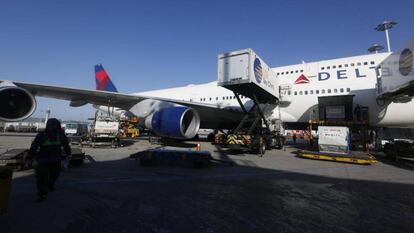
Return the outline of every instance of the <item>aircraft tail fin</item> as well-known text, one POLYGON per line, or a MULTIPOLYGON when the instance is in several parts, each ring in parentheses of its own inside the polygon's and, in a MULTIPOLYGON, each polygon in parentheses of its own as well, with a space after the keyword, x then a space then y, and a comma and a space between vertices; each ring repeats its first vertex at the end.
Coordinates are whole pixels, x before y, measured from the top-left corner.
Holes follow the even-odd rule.
POLYGON ((96 65, 95 66, 95 76, 96 86, 96 90, 106 91, 113 92, 118 92, 117 89, 111 80, 109 76, 103 67, 102 64, 98 64, 96 65))

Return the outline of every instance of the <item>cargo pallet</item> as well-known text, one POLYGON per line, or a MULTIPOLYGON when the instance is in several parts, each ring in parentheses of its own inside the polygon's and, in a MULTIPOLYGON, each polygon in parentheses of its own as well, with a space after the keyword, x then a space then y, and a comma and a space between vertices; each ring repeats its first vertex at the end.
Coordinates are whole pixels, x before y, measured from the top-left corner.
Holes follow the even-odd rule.
POLYGON ((365 152, 357 152, 353 151, 349 154, 339 154, 320 152, 304 150, 300 150, 298 154, 299 157, 311 159, 320 160, 339 162, 358 164, 366 165, 370 165, 375 163, 378 161, 372 155, 364 153, 365 152))
POLYGON ((150 149, 142 151, 130 155, 130 159, 134 159, 140 162, 141 166, 148 167, 156 164, 167 165, 181 165, 192 164, 194 168, 199 168, 209 166, 212 158, 209 151, 187 151, 181 150, 159 149, 150 149))

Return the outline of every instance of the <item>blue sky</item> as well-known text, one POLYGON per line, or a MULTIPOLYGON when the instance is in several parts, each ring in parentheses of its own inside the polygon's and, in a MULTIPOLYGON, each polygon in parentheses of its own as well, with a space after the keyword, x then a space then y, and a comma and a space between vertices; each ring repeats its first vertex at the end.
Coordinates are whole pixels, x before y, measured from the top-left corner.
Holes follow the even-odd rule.
MULTIPOLYGON (((95 89, 93 66, 98 63, 102 63, 120 92, 127 93, 179 86, 216 80, 217 64, 217 55, 222 52, 251 47, 272 67, 299 63, 303 60, 310 61, 363 54, 369 46, 375 43, 385 44, 385 35, 372 29, 383 20, 394 20, 399 23, 391 32, 392 47, 396 49, 414 35, 414 1, 407 0, 403 1, 358 1, 354 0, 274 1, 213 0, 209 1, 172 0, 166 1, 153 0, 143 1, 76 1, 47 0, 37 1, 2 0, 0 10, 0 79, 95 89)), ((70 108, 68 102, 42 98, 38 98, 38 109, 34 116, 43 115, 42 111, 49 107, 53 116, 64 119, 85 119, 93 116, 93 107, 70 108)))

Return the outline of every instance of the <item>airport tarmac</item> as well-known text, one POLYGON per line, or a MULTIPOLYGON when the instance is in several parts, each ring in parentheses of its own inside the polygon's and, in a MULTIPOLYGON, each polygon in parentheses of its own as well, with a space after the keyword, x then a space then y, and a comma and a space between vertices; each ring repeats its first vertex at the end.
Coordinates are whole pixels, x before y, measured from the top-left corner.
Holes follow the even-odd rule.
MULTIPOLYGON (((130 145, 116 149, 106 148, 83 148, 89 159, 80 167, 72 168, 63 171, 57 185, 57 190, 49 195, 44 203, 35 203, 36 193, 33 170, 22 171, 14 173, 8 214, 0 216, 0 232, 101 232, 317 232, 414 232, 414 169, 385 160, 373 165, 360 165, 303 159, 296 157, 295 153, 298 149, 293 146, 286 146, 285 150, 276 150, 268 151, 263 158, 252 154, 230 154, 224 149, 206 142, 201 142, 201 149, 210 151, 214 158, 221 161, 213 162, 209 168, 195 169, 190 166, 164 166, 142 167, 135 161, 129 159, 130 154, 160 145, 150 145, 147 140, 136 140, 130 145)), ((0 153, 7 149, 29 147, 33 135, 0 134, 0 153)), ((184 145, 191 147, 191 143, 184 145)))

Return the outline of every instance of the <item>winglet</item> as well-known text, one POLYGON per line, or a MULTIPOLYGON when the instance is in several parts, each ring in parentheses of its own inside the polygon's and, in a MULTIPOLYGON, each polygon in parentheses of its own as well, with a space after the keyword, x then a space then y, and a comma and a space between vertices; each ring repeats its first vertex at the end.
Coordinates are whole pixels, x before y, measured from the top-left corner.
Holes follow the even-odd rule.
POLYGON ((112 82, 109 76, 103 67, 102 64, 98 64, 96 65, 95 66, 95 72, 96 90, 99 90, 113 92, 118 92, 115 86, 112 82))

